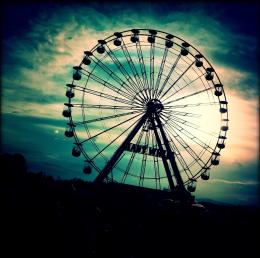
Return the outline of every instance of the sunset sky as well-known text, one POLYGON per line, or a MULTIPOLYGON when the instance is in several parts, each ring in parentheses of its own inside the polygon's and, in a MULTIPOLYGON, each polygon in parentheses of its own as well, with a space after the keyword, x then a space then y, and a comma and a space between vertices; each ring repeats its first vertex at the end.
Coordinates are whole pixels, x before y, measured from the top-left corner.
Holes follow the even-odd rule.
POLYGON ((179 5, 158 1, 158 3, 140 2, 133 5, 125 3, 83 4, 28 4, 4 5, 2 9, 2 69, 1 74, 2 152, 21 153, 27 158, 29 171, 42 171, 61 178, 76 178, 89 179, 82 172, 82 162, 71 156, 72 142, 65 137, 66 119, 61 115, 65 100, 65 85, 71 82, 72 67, 79 64, 83 56, 83 51, 89 50, 101 39, 109 36, 115 32, 135 28, 151 28, 171 33, 184 39, 192 44, 204 54, 214 67, 224 86, 228 102, 230 122, 226 147, 221 154, 221 164, 213 168, 210 181, 198 181, 196 197, 235 204, 245 204, 256 205, 258 201, 259 125, 259 34, 259 6, 252 4, 210 4, 200 3, 179 5))

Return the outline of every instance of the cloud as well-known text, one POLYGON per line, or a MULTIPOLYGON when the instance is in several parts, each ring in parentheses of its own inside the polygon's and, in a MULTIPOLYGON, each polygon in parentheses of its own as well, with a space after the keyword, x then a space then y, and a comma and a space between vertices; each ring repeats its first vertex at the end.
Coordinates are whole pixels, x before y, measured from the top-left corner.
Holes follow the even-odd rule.
POLYGON ((229 125, 230 129, 227 134, 228 140, 226 149, 224 149, 222 159, 224 163, 249 162, 253 161, 258 159, 259 151, 259 119, 258 121, 259 113, 258 115, 259 104, 257 100, 250 100, 243 98, 239 95, 237 91, 233 90, 227 90, 227 96, 229 103, 228 105, 229 109, 229 118, 230 120, 229 125))
POLYGON ((10 98, 19 87, 18 95, 23 98, 29 95, 34 96, 34 101, 44 101, 39 95, 46 96, 45 100, 54 95, 60 97, 64 95, 64 85, 71 81, 72 66, 79 64, 83 56, 83 51, 91 49, 96 43, 98 39, 111 35, 116 30, 122 30, 127 28, 143 26, 149 24, 155 27, 172 33, 181 36, 196 46, 219 67, 218 72, 222 75, 221 71, 223 70, 223 81, 232 81, 225 86, 238 89, 248 96, 254 97, 258 90, 258 82, 255 72, 242 66, 246 61, 250 59, 250 67, 255 67, 256 58, 247 58, 247 56, 254 56, 255 49, 254 38, 234 33, 215 18, 207 15, 207 8, 203 7, 190 8, 184 11, 183 6, 179 6, 176 11, 168 10, 162 18, 163 22, 158 20, 153 4, 147 7, 145 3, 140 3, 140 7, 133 13, 133 8, 128 5, 111 5, 107 13, 103 10, 96 5, 85 6, 77 5, 54 9, 52 12, 44 10, 31 23, 31 28, 22 39, 15 38, 4 40, 3 63, 3 93, 7 94, 5 101, 10 98), (113 12, 113 20, 107 14, 113 12), (30 95, 28 90, 32 90, 30 95))
POLYGON ((224 184, 239 185, 243 185, 247 186, 248 184, 248 186, 252 185, 256 185, 260 184, 256 181, 234 181, 219 179, 213 179, 208 183, 217 183, 224 184))
POLYGON ((30 103, 22 101, 17 101, 17 102, 9 104, 5 104, 2 109, 3 114, 4 113, 15 113, 18 115, 23 116, 53 118, 63 120, 62 113, 63 107, 63 103, 53 103, 49 104, 39 103, 30 102, 30 103))
POLYGON ((225 87, 230 90, 237 93, 241 98, 246 99, 251 99, 255 102, 256 97, 259 93, 258 85, 259 83, 259 79, 257 75, 251 72, 244 71, 240 69, 236 69, 231 67, 226 66, 225 62, 224 64, 223 62, 222 66, 216 65, 214 66, 217 73, 225 87))
POLYGON ((258 205, 259 197, 258 199, 259 191, 259 164, 255 160, 255 162, 229 165, 223 164, 217 168, 211 168, 210 179, 207 181, 199 180, 196 195, 197 198, 208 198, 235 204, 258 205))

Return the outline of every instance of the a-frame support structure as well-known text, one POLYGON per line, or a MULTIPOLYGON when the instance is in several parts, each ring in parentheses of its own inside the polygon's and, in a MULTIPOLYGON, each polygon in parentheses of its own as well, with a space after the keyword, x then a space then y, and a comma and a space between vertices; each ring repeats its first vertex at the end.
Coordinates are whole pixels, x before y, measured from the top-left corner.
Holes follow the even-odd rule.
POLYGON ((140 129, 148 119, 152 128, 154 132, 155 136, 166 173, 170 188, 174 193, 177 190, 187 196, 190 196, 186 189, 185 190, 184 184, 175 160, 174 154, 171 149, 170 145, 164 130, 160 119, 159 114, 164 108, 160 101, 155 99, 151 99, 147 104, 146 112, 137 123, 130 133, 121 145, 116 151, 100 173, 95 179, 94 183, 98 184, 103 182, 104 180, 112 170, 116 163, 131 141, 140 129), (167 157, 163 148, 163 143, 166 149, 167 157), (175 177, 177 183, 174 183, 173 176, 175 177), (173 173, 174 174, 170 173, 172 168, 173 173), (168 163, 167 159, 169 159, 169 163, 168 163))

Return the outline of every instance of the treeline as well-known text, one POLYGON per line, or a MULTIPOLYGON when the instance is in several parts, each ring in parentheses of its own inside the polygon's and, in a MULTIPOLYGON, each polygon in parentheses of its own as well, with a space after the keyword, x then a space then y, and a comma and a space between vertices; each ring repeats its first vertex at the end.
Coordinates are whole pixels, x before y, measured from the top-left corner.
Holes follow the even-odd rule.
POLYGON ((257 248, 258 210, 249 207, 235 206, 222 206, 204 202, 205 209, 199 207, 184 207, 172 202, 168 193, 115 184, 108 184, 98 188, 91 183, 79 179, 67 180, 55 180, 51 177, 41 172, 37 173, 27 171, 25 158, 19 154, 0 154, 1 170, 0 186, 1 206, 1 249, 6 255, 1 257, 14 257, 15 253, 23 257, 116 257, 120 258, 165 257, 257 257, 257 248))

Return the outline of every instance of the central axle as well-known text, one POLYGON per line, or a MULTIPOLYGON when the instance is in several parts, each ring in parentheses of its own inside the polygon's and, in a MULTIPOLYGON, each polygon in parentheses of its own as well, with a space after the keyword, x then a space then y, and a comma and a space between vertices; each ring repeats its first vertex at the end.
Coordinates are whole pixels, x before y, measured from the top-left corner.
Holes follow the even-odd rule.
POLYGON ((149 99, 149 103, 148 101, 146 105, 147 109, 147 112, 150 113, 155 113, 159 114, 164 108, 163 104, 159 101, 161 100, 155 99, 151 99, 150 101, 149 99))

